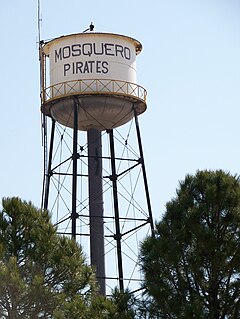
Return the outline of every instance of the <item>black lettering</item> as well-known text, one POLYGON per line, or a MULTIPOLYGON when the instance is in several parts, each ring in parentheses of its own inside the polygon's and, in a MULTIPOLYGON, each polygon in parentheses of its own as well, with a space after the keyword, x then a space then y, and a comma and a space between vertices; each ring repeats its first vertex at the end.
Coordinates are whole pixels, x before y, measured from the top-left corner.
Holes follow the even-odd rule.
POLYGON ((124 57, 128 60, 132 59, 131 58, 131 52, 129 48, 128 47, 124 47, 124 57))
POLYGON ((62 57, 65 59, 70 57, 71 55, 71 51, 70 46, 67 46, 63 48, 62 51, 62 57))
POLYGON ((72 56, 80 56, 81 54, 81 48, 80 50, 81 46, 80 44, 75 44, 73 45, 72 46, 72 56))
POLYGON ((89 70, 88 63, 86 60, 83 72, 85 73, 89 73, 89 70))
POLYGON ((84 55, 88 55, 90 57, 92 54, 92 44, 90 43, 86 43, 82 45, 82 54, 84 55), (85 48, 86 46, 86 50, 85 48))
POLYGON ((102 64, 102 73, 106 74, 107 72, 108 74, 108 62, 107 61, 103 61, 102 64))
POLYGON ((101 50, 100 47, 98 52, 97 53, 96 43, 93 43, 93 54, 98 55, 103 55, 104 53, 104 46, 102 42, 101 44, 101 50))
POLYGON ((121 56, 123 58, 124 58, 123 53, 123 46, 121 45, 117 45, 116 43, 115 50, 115 51, 117 57, 119 52, 121 56))
POLYGON ((109 53, 112 51, 113 51, 112 48, 114 45, 115 44, 105 43, 105 55, 115 56, 114 55, 114 53, 109 53), (109 50, 110 52, 108 52, 109 50))
MULTIPOLYGON (((127 47, 125 47, 119 44, 105 43, 85 43, 81 45, 77 43, 70 46, 66 46, 62 48, 56 49, 54 53, 54 59, 55 63, 64 59, 70 58, 71 57, 75 57, 83 55, 91 57, 93 55, 99 55, 114 56, 123 58, 127 60, 131 60, 131 50, 127 47)), ((88 66, 92 71, 93 65, 92 61, 88 66)), ((74 72, 77 72, 76 68, 74 72)))
POLYGON ((64 76, 66 76, 67 71, 71 70, 70 69, 70 64, 64 64, 64 76))
POLYGON ((94 72, 93 71, 93 64, 96 62, 94 61, 88 61, 88 65, 90 68, 90 73, 94 72))
POLYGON ((96 61, 96 71, 97 73, 101 73, 101 61, 96 61))
POLYGON ((55 64, 59 59, 62 60, 62 54, 61 49, 60 47, 59 51, 58 53, 56 49, 55 52, 55 64))
POLYGON ((83 63, 81 62, 76 62, 76 74, 80 73, 84 73, 82 71, 83 63))

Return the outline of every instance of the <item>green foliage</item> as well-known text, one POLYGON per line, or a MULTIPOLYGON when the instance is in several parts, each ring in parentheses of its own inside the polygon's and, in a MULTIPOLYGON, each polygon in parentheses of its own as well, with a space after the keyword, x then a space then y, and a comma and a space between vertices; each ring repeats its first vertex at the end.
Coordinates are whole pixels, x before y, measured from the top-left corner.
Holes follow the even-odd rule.
POLYGON ((95 277, 91 268, 86 265, 86 261, 81 249, 77 243, 68 238, 57 235, 56 230, 50 221, 50 217, 48 212, 36 209, 32 204, 22 201, 18 198, 7 198, 2 201, 3 210, 0 213, 0 317, 3 318, 69 318, 86 318, 79 314, 81 310, 90 313, 91 311, 92 297, 97 292, 95 277))
POLYGON ((207 318, 211 319, 228 318, 240 318, 240 312, 239 306, 240 300, 240 186, 239 179, 220 170, 215 172, 211 171, 200 171, 194 176, 187 176, 178 189, 176 198, 167 203, 166 212, 162 220, 156 224, 156 236, 147 238, 142 245, 141 257, 145 280, 146 290, 153 299, 163 318, 207 318))
POLYGON ((162 317, 158 306, 154 301, 152 297, 147 294, 146 289, 139 298, 138 297, 136 308, 137 306, 137 317, 135 318, 148 319, 159 319, 164 318, 164 316, 162 317))
POLYGON ((104 297, 97 294, 92 294, 85 298, 79 295, 72 296, 71 302, 64 300, 60 306, 54 311, 53 319, 87 319, 92 318, 105 319, 109 319, 114 318, 114 316, 116 309, 115 305, 108 299, 104 297))
POLYGON ((116 310, 113 318, 116 319, 132 319, 136 318, 136 310, 135 308, 136 304, 136 300, 133 294, 128 290, 122 291, 117 290, 119 289, 114 289, 112 292, 112 296, 111 296, 113 301, 116 306, 116 310))

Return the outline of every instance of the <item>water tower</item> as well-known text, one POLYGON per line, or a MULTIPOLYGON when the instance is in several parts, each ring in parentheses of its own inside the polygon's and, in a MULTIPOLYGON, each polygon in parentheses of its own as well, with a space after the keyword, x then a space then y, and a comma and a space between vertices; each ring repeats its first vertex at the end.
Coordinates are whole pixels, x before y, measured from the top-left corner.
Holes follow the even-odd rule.
POLYGON ((58 227, 59 233, 69 234, 83 245, 84 251, 89 250, 91 264, 95 267, 101 293, 106 295, 106 287, 113 288, 117 286, 122 290, 127 287, 131 289, 136 288, 141 276, 138 265, 138 245, 143 236, 153 232, 153 221, 138 118, 146 109, 146 90, 137 84, 136 75, 136 56, 143 50, 140 42, 130 37, 116 34, 106 33, 86 32, 59 37, 40 44, 41 84, 41 108, 43 119, 44 141, 44 160, 43 207, 52 213, 54 222, 58 227), (137 187, 131 176, 126 183, 123 179, 137 168, 140 172, 132 174, 142 184, 142 190, 137 194, 137 187), (135 129, 128 130, 126 140, 117 130, 126 127, 130 122, 135 129), (129 145, 129 140, 132 135, 136 137, 137 153, 129 145), (119 143, 128 151, 118 156, 119 143))

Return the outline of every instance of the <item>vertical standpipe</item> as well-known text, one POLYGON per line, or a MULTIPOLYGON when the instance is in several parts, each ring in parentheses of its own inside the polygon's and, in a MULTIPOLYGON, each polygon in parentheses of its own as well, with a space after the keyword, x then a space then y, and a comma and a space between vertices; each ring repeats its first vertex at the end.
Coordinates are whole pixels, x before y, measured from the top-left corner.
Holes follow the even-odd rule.
POLYGON ((105 277, 105 264, 104 241, 104 231, 103 208, 103 193, 102 170, 102 153, 101 132, 96 129, 90 129, 87 131, 88 151, 88 177, 89 199, 90 228, 90 245, 91 263, 96 269, 96 275, 100 288, 100 293, 104 296, 106 292, 105 277))

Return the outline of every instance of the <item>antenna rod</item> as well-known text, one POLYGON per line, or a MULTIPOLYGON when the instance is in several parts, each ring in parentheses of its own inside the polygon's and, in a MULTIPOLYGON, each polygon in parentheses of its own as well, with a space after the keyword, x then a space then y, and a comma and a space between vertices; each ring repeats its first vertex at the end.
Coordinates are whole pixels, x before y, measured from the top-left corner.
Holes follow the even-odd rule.
POLYGON ((40 16, 41 16, 40 1, 41 0, 38 0, 38 41, 39 47, 40 49, 41 35, 41 21, 42 21, 40 16))

